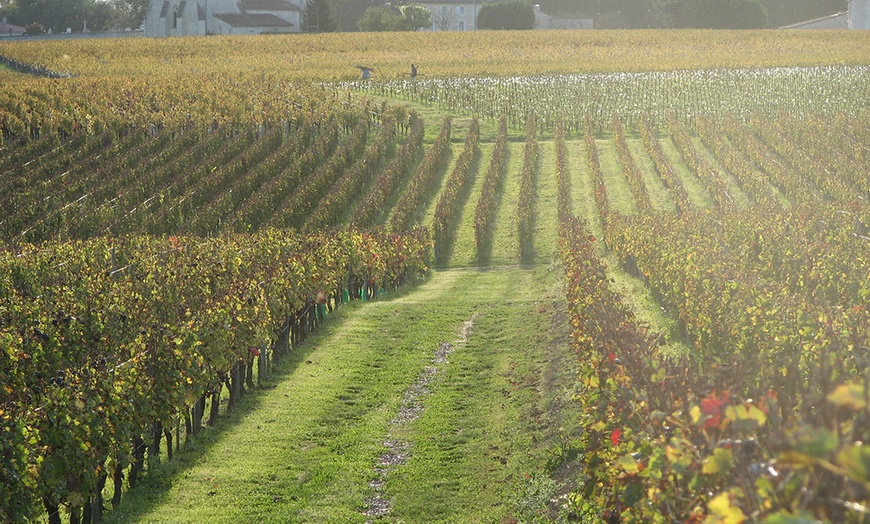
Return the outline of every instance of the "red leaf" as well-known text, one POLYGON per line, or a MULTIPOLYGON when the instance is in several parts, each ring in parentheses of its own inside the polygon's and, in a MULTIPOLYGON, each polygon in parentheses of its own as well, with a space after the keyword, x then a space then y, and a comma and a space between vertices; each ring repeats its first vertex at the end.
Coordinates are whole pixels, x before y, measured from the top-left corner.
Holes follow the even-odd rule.
POLYGON ((610 436, 611 442, 615 448, 617 445, 618 447, 620 439, 623 433, 622 429, 617 428, 613 430, 610 436))
POLYGON ((704 423, 705 428, 713 428, 719 426, 722 420, 723 409, 730 399, 730 391, 725 391, 720 395, 714 388, 707 397, 701 400, 700 406, 701 412, 709 417, 704 423))

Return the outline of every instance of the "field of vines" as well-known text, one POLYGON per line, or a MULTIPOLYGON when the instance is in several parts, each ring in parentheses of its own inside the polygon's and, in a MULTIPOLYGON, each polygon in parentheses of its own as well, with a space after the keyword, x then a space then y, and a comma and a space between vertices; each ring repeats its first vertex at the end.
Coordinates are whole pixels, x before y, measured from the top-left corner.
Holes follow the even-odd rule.
POLYGON ((866 522, 870 516, 870 116, 870 38, 863 32, 616 32, 444 35, 404 34, 401 43, 382 35, 311 35, 276 37, 1 43, 0 55, 64 75, 41 76, 0 70, 0 240, 0 521, 95 522, 133 486, 149 458, 171 450, 219 416, 339 305, 414 282, 432 266, 456 266, 454 245, 468 237, 478 263, 558 265, 563 274, 578 374, 571 402, 585 422, 572 446, 585 464, 574 488, 557 501, 566 520, 602 522, 866 522), (638 282, 667 322, 659 326, 642 319, 615 275, 638 282), (375 67, 371 80, 351 82, 357 62, 375 67), (511 234, 496 236, 498 216, 511 215, 511 234), (422 78, 402 78, 404 66, 421 62, 422 78))

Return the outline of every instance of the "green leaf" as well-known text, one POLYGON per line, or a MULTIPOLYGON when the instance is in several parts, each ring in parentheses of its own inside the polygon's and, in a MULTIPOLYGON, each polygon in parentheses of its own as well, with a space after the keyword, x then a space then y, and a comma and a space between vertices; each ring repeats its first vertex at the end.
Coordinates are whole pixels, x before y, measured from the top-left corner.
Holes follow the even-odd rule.
POLYGON ((731 470, 734 464, 734 459, 732 450, 727 448, 717 448, 710 457, 707 458, 702 467, 702 473, 710 475, 725 475, 731 470))
POLYGON ((814 428, 805 426, 791 435, 792 444, 795 451, 810 457, 819 458, 827 458, 830 453, 837 449, 839 442, 836 434, 824 428, 814 428))
POLYGON ((810 514, 803 512, 797 515, 793 515, 783 511, 770 515, 763 520, 760 524, 821 524, 822 521, 814 519, 810 514))
POLYGON ((861 446, 854 446, 843 450, 838 453, 836 459, 837 464, 845 469, 849 477, 856 481, 866 483, 870 482, 870 445, 865 445, 861 446))
POLYGON ((636 460, 629 454, 624 455, 618 459, 617 464, 624 469, 627 473, 632 474, 638 473, 640 469, 638 464, 636 460))

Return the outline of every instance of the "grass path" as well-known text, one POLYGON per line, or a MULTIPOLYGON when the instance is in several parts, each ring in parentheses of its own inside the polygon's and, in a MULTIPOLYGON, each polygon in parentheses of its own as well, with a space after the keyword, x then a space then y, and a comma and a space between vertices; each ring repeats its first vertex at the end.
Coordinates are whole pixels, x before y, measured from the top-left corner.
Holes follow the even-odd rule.
POLYGON ((224 431, 210 431, 177 461, 150 472, 143 489, 135 490, 110 517, 110 522, 365 522, 366 501, 374 494, 369 484, 388 432, 389 421, 395 417, 405 392, 426 367, 441 343, 457 341, 462 323, 476 317, 468 342, 458 347, 434 382, 421 419, 406 428, 404 438, 411 443, 409 461, 387 477, 383 495, 393 500, 393 511, 380 521, 434 522, 485 521, 516 514, 531 473, 541 469, 545 453, 536 446, 553 438, 549 423, 542 426, 540 417, 561 417, 552 404, 570 396, 563 390, 571 384, 570 365, 554 369, 552 365, 571 360, 557 273, 542 268, 535 270, 441 270, 415 289, 373 302, 351 304, 337 311, 323 329, 282 362, 265 390, 247 398, 244 414, 226 417, 224 431))

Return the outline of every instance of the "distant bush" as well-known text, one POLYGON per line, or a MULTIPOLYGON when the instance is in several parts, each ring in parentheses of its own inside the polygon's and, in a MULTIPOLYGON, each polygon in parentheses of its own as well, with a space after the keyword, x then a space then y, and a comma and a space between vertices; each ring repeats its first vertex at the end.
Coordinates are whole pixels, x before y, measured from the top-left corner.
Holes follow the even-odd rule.
POLYGON ((502 2, 494 4, 486 4, 481 7, 478 14, 476 23, 478 29, 515 30, 526 30, 533 29, 535 24, 535 16, 534 9, 531 3, 526 0, 513 0, 506 2, 502 2))
POLYGON ((46 33, 45 28, 41 24, 37 23, 31 23, 24 27, 27 35, 42 35, 46 33))

